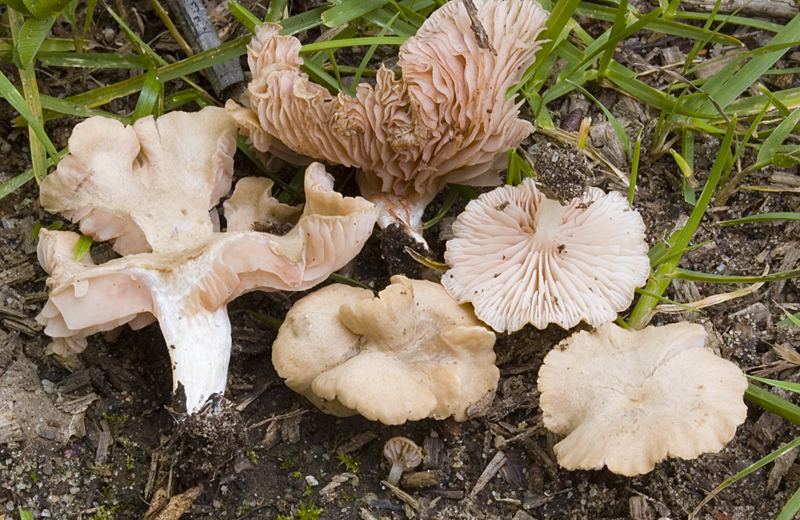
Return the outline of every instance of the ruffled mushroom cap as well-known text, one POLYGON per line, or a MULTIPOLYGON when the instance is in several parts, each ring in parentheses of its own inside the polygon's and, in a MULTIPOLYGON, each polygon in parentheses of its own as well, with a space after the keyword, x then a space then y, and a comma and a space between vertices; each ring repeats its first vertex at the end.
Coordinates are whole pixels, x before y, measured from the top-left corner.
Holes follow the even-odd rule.
POLYGON ((606 193, 591 187, 584 195, 563 206, 540 193, 531 179, 525 179, 521 185, 498 188, 470 202, 453 225, 453 239, 448 242, 444 260, 450 267, 441 280, 449 293, 461 303, 472 302, 477 317, 499 332, 518 330, 529 323, 542 330, 552 322, 569 329, 583 320, 595 327, 614 319, 618 312, 630 306, 635 288, 644 285, 650 273, 644 224, 640 215, 629 207, 623 196, 616 192, 606 193))
POLYGON ((378 420, 386 424, 399 424, 428 417, 442 419, 452 415, 459 421, 467 420, 467 408, 496 389, 500 371, 494 366, 494 334, 482 327, 469 309, 459 305, 437 284, 394 276, 391 284, 375 299, 370 291, 339 285, 328 286, 298 301, 289 312, 273 345, 273 363, 290 388, 305 396, 325 412, 341 416, 359 413, 371 420, 378 420))
POLYGON ((138 120, 130 127, 115 120, 101 117, 92 117, 78 125, 69 140, 70 153, 60 161, 56 174, 48 176, 41 185, 41 204, 48 211, 61 214, 79 224, 82 232, 97 241, 112 240, 115 251, 124 255, 143 252, 171 250, 174 245, 211 232, 213 225, 208 213, 230 189, 236 143, 235 125, 221 108, 209 107, 195 113, 171 112, 157 119, 150 116, 138 120))
MULTIPOLYGON (((49 300, 37 318, 62 354, 79 352, 86 346, 86 336, 127 323, 136 329, 157 318, 171 354, 175 389, 182 385, 189 411, 197 410, 213 393, 224 392, 231 341, 226 303, 251 290, 305 290, 318 284, 357 255, 372 231, 378 211, 374 205, 360 198, 347 198, 333 191, 333 180, 319 163, 307 167, 305 181, 307 203, 297 223, 286 235, 278 236, 251 230, 265 218, 251 212, 251 224, 233 201, 232 211, 242 229, 216 233, 207 206, 225 194, 220 188, 231 170, 227 167, 215 167, 219 154, 205 153, 205 160, 166 158, 178 147, 175 140, 191 140, 192 133, 164 131, 175 128, 174 121, 181 121, 200 134, 217 132, 216 136, 197 137, 199 142, 223 143, 236 135, 232 123, 209 127, 207 108, 194 121, 189 114, 170 113, 151 123, 126 128, 117 121, 83 123, 77 126, 69 143, 77 142, 78 157, 66 157, 47 181, 47 208, 90 215, 96 209, 126 223, 124 227, 135 231, 151 252, 132 253, 95 267, 90 261, 76 262, 68 250, 77 240, 76 233, 43 231, 39 248, 40 262, 53 275, 49 300), (98 126, 106 127, 118 139, 86 145, 98 126), (131 155, 125 139, 141 140, 140 153, 131 155), (114 158, 117 147, 122 150, 125 161, 114 158), (79 165, 88 169, 82 175, 79 165)), ((226 117, 223 109, 212 109, 215 114, 226 117)), ((117 244, 122 240, 135 235, 118 235, 117 244)), ((202 147, 194 152, 204 154, 202 147)))
POLYGON ((552 432, 569 434, 553 448, 560 465, 567 469, 600 469, 605 465, 614 473, 630 476, 651 472, 655 463, 669 457, 692 459, 701 454, 719 452, 733 437, 738 425, 744 422, 747 410, 742 398, 748 384, 743 372, 734 364, 717 356, 704 347, 706 332, 701 324, 679 323, 657 327, 650 326, 640 331, 629 331, 609 322, 593 332, 579 332, 566 339, 546 356, 539 373, 540 404, 545 426, 552 432))
POLYGON ((428 18, 417 33, 401 46, 399 62, 403 79, 396 80, 392 71, 380 67, 375 88, 365 83, 357 86, 355 99, 340 93, 335 97, 301 71, 300 43, 295 37, 279 36, 280 25, 265 23, 248 47, 248 61, 254 78, 249 87, 251 111, 231 101, 225 106, 257 149, 264 152, 274 145, 273 137, 295 152, 362 169, 359 181, 363 193, 395 218, 412 217, 417 220, 403 224, 418 231, 422 209, 448 182, 480 186, 499 183, 495 171, 503 166, 507 151, 534 130, 532 124, 517 117, 519 104, 505 96, 507 90, 533 61, 540 42, 536 41, 548 15, 534 0, 474 0, 478 16, 496 53, 478 44, 465 5, 459 0, 445 4, 428 18), (393 209, 398 198, 416 208, 393 209))

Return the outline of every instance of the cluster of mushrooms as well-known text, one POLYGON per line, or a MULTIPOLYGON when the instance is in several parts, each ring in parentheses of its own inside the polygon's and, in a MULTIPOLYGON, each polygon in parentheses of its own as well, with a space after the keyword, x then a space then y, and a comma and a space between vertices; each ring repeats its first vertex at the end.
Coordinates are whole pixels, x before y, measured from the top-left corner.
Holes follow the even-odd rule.
MULTIPOLYGON (((95 266, 89 254, 76 259, 77 233, 42 230, 38 248, 39 261, 49 273, 50 297, 39 318, 59 355, 72 355, 86 349, 88 336, 126 324, 135 330, 158 320, 171 356, 174 388, 191 414, 225 389, 231 338, 226 303, 248 291, 305 291, 322 282, 360 253, 376 222, 383 227, 398 223, 421 242, 421 211, 447 183, 495 186, 507 153, 534 129, 505 93, 533 61, 547 14, 534 0, 474 0, 486 38, 479 42, 463 1, 445 3, 400 50, 401 78, 382 66, 375 86, 359 84, 355 97, 333 96, 302 73, 299 40, 279 35, 280 25, 265 23, 247 49, 250 68, 249 106, 208 107, 196 113, 171 112, 156 119, 145 117, 130 126, 96 116, 75 127, 67 155, 41 185, 41 206, 78 223, 81 232, 97 241, 110 241, 120 257, 95 266), (342 197, 320 163, 311 163, 305 171, 305 206, 288 207, 270 196, 271 182, 262 178, 242 178, 224 204, 224 231, 216 207, 231 189, 237 130, 248 137, 255 150, 291 161, 320 160, 358 168, 362 197, 342 197), (288 226, 292 229, 283 236, 262 231, 288 226)), ((645 473, 666 456, 689 458, 721 449, 745 418, 745 379, 740 369, 704 348, 705 329, 687 322, 629 332, 612 323, 650 274, 644 223, 621 195, 592 188, 566 204, 546 198, 529 178, 519 185, 499 187, 470 202, 455 223, 444 259, 450 268, 440 284, 397 276, 377 297, 370 291, 340 284, 329 285, 299 300, 287 315, 273 346, 273 364, 289 386, 326 412, 342 416, 356 414, 391 425, 426 418, 468 420, 494 394, 499 378, 493 349, 496 333, 513 332, 530 323, 539 329, 554 323, 569 329, 583 320, 597 329, 572 335, 547 355, 539 375, 540 402, 547 428, 567 435, 555 448, 559 463, 568 469, 604 467, 626 475, 645 473)))

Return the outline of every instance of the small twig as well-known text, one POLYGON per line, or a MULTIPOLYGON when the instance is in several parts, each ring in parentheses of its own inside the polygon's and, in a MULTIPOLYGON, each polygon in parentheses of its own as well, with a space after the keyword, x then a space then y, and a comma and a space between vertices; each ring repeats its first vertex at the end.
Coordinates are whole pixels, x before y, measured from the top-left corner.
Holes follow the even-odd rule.
POLYGON ((489 482, 500 470, 505 465, 507 458, 502 451, 498 451, 489 463, 484 471, 478 479, 474 487, 470 493, 470 497, 473 498, 478 495, 489 482))
POLYGON ((498 53, 492 45, 486 32, 482 24, 478 18, 477 10, 475 5, 472 0, 464 0, 464 5, 469 16, 471 23, 470 27, 474 34, 478 43, 479 47, 490 50, 495 57, 498 53))
POLYGON ((253 429, 264 425, 274 421, 279 420, 286 419, 298 416, 308 412, 308 409, 300 409, 284 414, 271 417, 249 426, 248 429, 253 429))
POLYGON ((416 499, 407 493, 400 489, 394 485, 390 484, 388 481, 382 480, 381 484, 385 486, 392 491, 395 496, 407 504, 416 511, 421 510, 421 503, 416 499))

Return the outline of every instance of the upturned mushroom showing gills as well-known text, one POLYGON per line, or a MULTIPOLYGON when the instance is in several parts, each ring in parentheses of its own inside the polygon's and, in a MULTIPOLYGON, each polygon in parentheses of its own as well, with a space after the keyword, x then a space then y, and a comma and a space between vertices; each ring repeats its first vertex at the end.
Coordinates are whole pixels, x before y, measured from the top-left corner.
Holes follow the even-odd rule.
POLYGON ((357 86, 354 98, 340 92, 335 97, 301 71, 300 42, 294 37, 280 36, 281 25, 265 23, 248 47, 248 59, 253 78, 249 86, 249 109, 229 101, 226 107, 257 150, 281 154, 283 146, 301 154, 339 164, 360 168, 359 183, 363 195, 381 206, 380 226, 399 222, 420 241, 422 210, 448 182, 484 187, 498 184, 497 170, 504 168, 507 151, 534 130, 530 122, 518 118, 519 102, 505 97, 509 87, 519 80, 540 46, 536 38, 543 29, 548 14, 533 0, 474 0, 477 16, 488 38, 482 43, 477 40, 466 5, 460 0, 454 0, 437 9, 399 50, 399 64, 403 77, 397 80, 393 71, 381 66, 375 87, 363 83, 357 86))
MULTIPOLYGON (((156 120, 148 116, 127 127, 114 120, 96 117, 77 125, 69 142, 70 153, 41 185, 41 203, 50 212, 59 212, 79 223, 82 231, 98 240, 114 240, 115 250, 127 255, 95 266, 88 255, 79 261, 74 259, 75 233, 43 230, 38 247, 39 261, 50 274, 50 297, 38 319, 62 356, 81 352, 87 345, 86 336, 125 324, 137 329, 157 319, 170 352, 175 390, 182 386, 187 411, 197 411, 212 394, 224 392, 231 344, 230 327, 226 304, 249 290, 307 290, 350 261, 360 250, 372 231, 379 210, 365 199, 344 197, 333 191, 333 180, 319 163, 307 167, 305 178, 306 205, 291 231, 281 237, 252 230, 254 221, 263 218, 251 211, 249 221, 239 201, 268 199, 269 183, 243 183, 245 195, 237 189, 226 208, 232 223, 224 233, 218 231, 209 211, 230 189, 236 128, 223 109, 210 107, 196 113, 169 113, 156 120)), ((263 204, 274 213, 287 213, 276 204, 263 204)))
POLYGON ((618 311, 628 308, 633 298, 635 288, 644 285, 650 272, 644 224, 640 215, 630 208, 621 194, 593 188, 564 206, 539 192, 532 179, 525 179, 520 185, 497 188, 470 202, 453 225, 453 237, 446 245, 445 261, 450 268, 441 279, 449 294, 462 303, 471 302, 479 319, 499 332, 514 332, 529 323, 542 330, 552 322, 568 329, 584 321, 595 327, 615 319, 618 311))
POLYGON ((560 465, 567 469, 600 469, 605 465, 614 473, 630 476, 651 472, 655 463, 669 457, 692 459, 704 453, 719 452, 733 437, 738 425, 745 421, 747 410, 742 398, 748 385, 746 377, 736 365, 719 357, 704 347, 706 333, 702 324, 678 323, 657 327, 651 326, 639 331, 628 331, 610 322, 593 332, 579 332, 566 339, 546 356, 539 373, 538 387, 544 424, 550 431, 568 435, 553 448, 560 465))
POLYGON ((290 388, 303 395, 325 412, 341 416, 359 413, 369 419, 389 424, 400 424, 429 417, 443 419, 452 415, 456 421, 467 420, 469 408, 495 390, 499 379, 493 348, 496 336, 479 323, 467 306, 458 305, 439 284, 394 276, 391 284, 376 297, 368 290, 337 284, 320 289, 295 303, 286 318, 273 345, 273 365, 290 388))

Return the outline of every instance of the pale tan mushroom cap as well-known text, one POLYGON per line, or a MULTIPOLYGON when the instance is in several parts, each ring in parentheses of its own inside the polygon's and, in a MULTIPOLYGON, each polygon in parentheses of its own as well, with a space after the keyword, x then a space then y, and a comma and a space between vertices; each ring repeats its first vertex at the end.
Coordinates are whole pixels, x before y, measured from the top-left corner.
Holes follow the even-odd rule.
POLYGON ((251 112, 230 101, 226 107, 256 148, 266 152, 275 137, 292 150, 319 159, 364 169, 359 181, 364 193, 381 192, 405 197, 425 205, 447 182, 477 185, 497 184, 496 161, 534 129, 529 122, 518 119, 518 105, 504 97, 509 86, 518 81, 540 47, 536 39, 548 15, 534 0, 475 0, 478 15, 497 54, 478 46, 462 1, 449 2, 429 17, 420 30, 401 47, 399 64, 404 78, 397 80, 392 72, 382 67, 377 74, 377 86, 358 85, 355 99, 342 94, 333 97, 325 88, 310 82, 308 76, 300 70, 300 43, 296 38, 278 35, 281 26, 265 23, 249 46, 248 59, 254 79, 249 86, 251 112))
POLYGON ((140 119, 129 127, 115 120, 98 116, 90 118, 76 126, 69 140, 70 154, 61 160, 56 171, 44 180, 41 187, 41 203, 44 208, 80 223, 81 231, 99 241, 114 240, 114 250, 124 255, 145 252, 171 250, 176 243, 212 233, 214 227, 208 213, 230 189, 236 143, 236 126, 223 109, 209 106, 196 113, 172 112, 155 119, 151 115, 140 119))
POLYGON ((273 345, 273 362, 280 376, 286 378, 287 385, 307 397, 325 411, 339 415, 357 412, 370 419, 393 425, 429 417, 440 419, 453 415, 456 420, 466 420, 466 409, 496 388, 500 373, 494 365, 494 334, 482 327, 468 308, 459 305, 437 284, 395 276, 379 298, 372 298, 369 292, 335 285, 324 288, 298 301, 288 314, 273 345))
POLYGON ((450 294, 461 303, 472 302, 477 317, 497 331, 516 331, 529 323, 542 330, 551 322, 569 329, 583 321, 595 326, 615 319, 617 312, 630 306, 635 288, 644 285, 650 272, 644 224, 640 215, 629 207, 624 197, 616 192, 606 193, 591 187, 585 195, 563 206, 540 193, 531 179, 526 179, 518 187, 504 186, 482 195, 468 204, 453 226, 453 239, 448 241, 445 259, 450 268, 442 278, 442 283, 450 294))
POLYGON ((646 473, 652 470, 655 463, 669 457, 692 459, 704 453, 718 452, 734 436, 737 426, 745 421, 747 410, 742 398, 748 384, 743 372, 734 364, 717 356, 703 347, 706 333, 702 324, 679 323, 658 327, 650 326, 640 331, 629 331, 609 322, 593 332, 579 332, 564 341, 546 356, 539 374, 540 403, 545 427, 556 433, 568 433, 554 448, 559 465, 567 469, 599 469, 606 465, 612 472, 629 476, 646 473))

